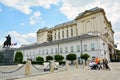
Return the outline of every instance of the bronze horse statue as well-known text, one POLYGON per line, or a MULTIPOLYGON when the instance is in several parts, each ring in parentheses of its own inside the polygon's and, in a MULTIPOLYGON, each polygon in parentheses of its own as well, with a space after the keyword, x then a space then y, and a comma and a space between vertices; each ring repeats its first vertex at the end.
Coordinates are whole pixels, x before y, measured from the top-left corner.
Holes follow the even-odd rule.
POLYGON ((6 40, 3 45, 3 48, 8 47, 12 46, 11 45, 11 38, 9 34, 7 37, 6 35, 6 40))

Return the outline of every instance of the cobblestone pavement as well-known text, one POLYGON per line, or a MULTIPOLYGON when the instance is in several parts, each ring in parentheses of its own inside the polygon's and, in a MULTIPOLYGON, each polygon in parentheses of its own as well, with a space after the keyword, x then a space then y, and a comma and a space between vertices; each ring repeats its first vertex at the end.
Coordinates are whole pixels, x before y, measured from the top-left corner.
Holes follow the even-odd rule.
POLYGON ((110 70, 91 70, 87 67, 74 69, 60 72, 56 72, 48 74, 40 75, 33 76, 29 76, 24 78, 14 79, 10 79, 13 80, 120 80, 120 63, 111 63, 109 64, 111 68, 111 72, 110 70))

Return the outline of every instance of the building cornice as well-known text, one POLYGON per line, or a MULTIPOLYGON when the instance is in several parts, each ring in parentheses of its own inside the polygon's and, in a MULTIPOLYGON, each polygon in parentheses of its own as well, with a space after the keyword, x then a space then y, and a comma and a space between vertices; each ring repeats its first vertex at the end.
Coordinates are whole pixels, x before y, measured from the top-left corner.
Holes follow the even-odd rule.
POLYGON ((46 46, 49 45, 62 43, 76 40, 82 40, 88 38, 98 37, 98 35, 92 35, 86 34, 82 34, 82 35, 68 38, 63 39, 59 40, 52 41, 41 43, 39 44, 35 43, 31 45, 27 45, 19 48, 21 50, 30 49, 37 48, 42 46, 46 46))

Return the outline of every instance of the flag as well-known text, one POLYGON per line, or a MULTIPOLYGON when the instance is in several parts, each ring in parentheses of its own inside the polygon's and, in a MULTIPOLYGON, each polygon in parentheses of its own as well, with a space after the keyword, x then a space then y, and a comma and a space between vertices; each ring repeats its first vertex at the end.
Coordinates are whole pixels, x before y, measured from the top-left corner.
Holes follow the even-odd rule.
POLYGON ((13 46, 17 45, 17 41, 16 43, 12 43, 13 46))

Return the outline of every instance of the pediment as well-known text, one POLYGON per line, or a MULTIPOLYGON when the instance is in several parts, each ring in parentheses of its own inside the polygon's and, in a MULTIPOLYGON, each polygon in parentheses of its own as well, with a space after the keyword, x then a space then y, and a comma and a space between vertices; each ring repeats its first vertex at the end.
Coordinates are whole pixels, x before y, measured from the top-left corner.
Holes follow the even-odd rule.
POLYGON ((86 16, 92 14, 92 12, 85 12, 84 15, 81 16, 86 16))
POLYGON ((86 10, 85 12, 79 14, 79 16, 75 19, 79 18, 90 15, 94 13, 95 12, 86 10))

